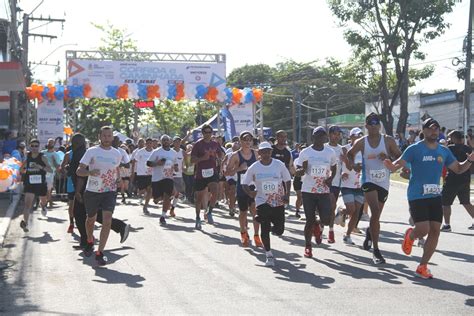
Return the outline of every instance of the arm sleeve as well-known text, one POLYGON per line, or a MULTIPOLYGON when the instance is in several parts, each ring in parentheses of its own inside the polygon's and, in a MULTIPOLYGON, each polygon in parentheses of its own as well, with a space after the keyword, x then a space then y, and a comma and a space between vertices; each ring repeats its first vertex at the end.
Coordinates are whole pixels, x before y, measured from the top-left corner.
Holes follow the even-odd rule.
POLYGON ((300 154, 299 158, 298 159, 298 165, 301 166, 302 166, 304 161, 307 161, 307 158, 306 151, 303 150, 300 154))
POLYGON ((280 165, 281 175, 284 182, 291 181, 291 176, 288 170, 284 164, 282 164, 280 165))
POLYGON ((128 155, 125 151, 125 150, 122 149, 121 156, 122 154, 122 163, 126 164, 129 163, 130 163, 130 159, 128 155))

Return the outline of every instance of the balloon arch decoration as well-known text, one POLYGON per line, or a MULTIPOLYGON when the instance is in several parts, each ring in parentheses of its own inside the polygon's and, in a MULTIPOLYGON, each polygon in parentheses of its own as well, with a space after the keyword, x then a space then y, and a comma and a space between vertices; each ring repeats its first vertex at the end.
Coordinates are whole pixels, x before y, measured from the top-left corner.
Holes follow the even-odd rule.
MULTIPOLYGON (((46 138, 53 138, 51 134, 56 127, 56 134, 60 132, 57 126, 62 124, 61 131, 68 136, 76 130, 74 100, 79 99, 104 98, 113 99, 128 99, 135 100, 135 108, 154 107, 156 101, 161 100, 207 102, 215 104, 221 115, 217 115, 219 134, 221 130, 221 121, 222 111, 232 106, 247 104, 251 105, 252 127, 263 138, 263 113, 262 108, 263 90, 257 87, 251 87, 242 89, 226 87, 225 72, 225 55, 219 54, 185 54, 120 52, 111 56, 104 52, 92 51, 69 51, 65 54, 68 68, 66 85, 48 85, 33 84, 25 90, 28 100, 37 108, 37 134, 46 138), (43 116, 41 109, 50 107, 43 116), (52 117, 53 110, 56 106, 56 117, 52 117), (143 61, 145 55, 148 61, 143 61), (115 57, 120 54, 120 58, 115 57)), ((224 130, 226 125, 224 121, 224 130)))

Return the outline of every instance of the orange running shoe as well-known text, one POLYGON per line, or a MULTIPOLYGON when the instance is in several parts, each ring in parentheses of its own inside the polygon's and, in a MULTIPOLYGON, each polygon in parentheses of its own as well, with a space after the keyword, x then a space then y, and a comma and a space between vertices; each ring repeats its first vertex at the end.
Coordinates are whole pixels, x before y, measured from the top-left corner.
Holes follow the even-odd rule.
POLYGON ((415 272, 416 276, 417 276, 424 279, 433 279, 433 276, 427 266, 427 264, 423 264, 425 265, 419 265, 415 272))
POLYGON ((260 247, 263 248, 263 244, 259 236, 258 235, 254 235, 254 239, 255 245, 256 247, 260 247))
POLYGON ((250 242, 249 241, 249 236, 247 232, 241 232, 241 242, 243 247, 248 247, 250 242))
POLYGON ((410 235, 413 230, 413 228, 408 228, 405 233, 403 242, 402 243, 402 248, 403 252, 407 255, 409 255, 411 254, 412 248, 414 242, 415 241, 410 238, 410 235))

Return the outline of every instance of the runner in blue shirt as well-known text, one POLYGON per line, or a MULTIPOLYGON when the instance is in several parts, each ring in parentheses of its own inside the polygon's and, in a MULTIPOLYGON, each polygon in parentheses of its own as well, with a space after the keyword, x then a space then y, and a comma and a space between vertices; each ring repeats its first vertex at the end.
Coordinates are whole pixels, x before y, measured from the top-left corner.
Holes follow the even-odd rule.
POLYGON ((439 145, 437 141, 438 140, 440 124, 435 120, 430 118, 423 122, 423 128, 424 140, 416 143, 408 147, 404 152, 402 156, 393 163, 389 160, 385 160, 385 166, 393 172, 402 167, 406 167, 408 162, 411 166, 411 174, 407 193, 410 206, 411 215, 416 227, 407 229, 402 245, 402 249, 408 256, 411 252, 414 240, 422 237, 427 236, 421 261, 416 271, 416 275, 425 279, 429 279, 434 278, 427 266, 427 265, 435 250, 438 242, 443 215, 441 194, 442 188, 440 181, 443 166, 447 166, 451 170, 456 173, 462 173, 469 169, 474 158, 474 154, 470 154, 465 162, 458 162, 449 149, 439 145))

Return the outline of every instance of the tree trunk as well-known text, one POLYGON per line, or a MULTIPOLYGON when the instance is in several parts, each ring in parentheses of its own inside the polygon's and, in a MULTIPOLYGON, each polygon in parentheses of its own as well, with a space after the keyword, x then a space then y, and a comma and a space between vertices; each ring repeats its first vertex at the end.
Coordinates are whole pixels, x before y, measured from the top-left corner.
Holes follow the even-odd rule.
POLYGON ((390 96, 389 95, 388 83, 387 62, 381 62, 381 74, 380 85, 381 107, 381 111, 382 115, 381 120, 383 124, 386 134, 391 135, 393 134, 393 118, 389 100, 390 96))
POLYGON ((408 117, 409 82, 409 71, 408 73, 409 65, 409 57, 405 57, 403 70, 401 74, 400 103, 400 112, 399 119, 397 127, 397 133, 401 133, 405 134, 408 117))

